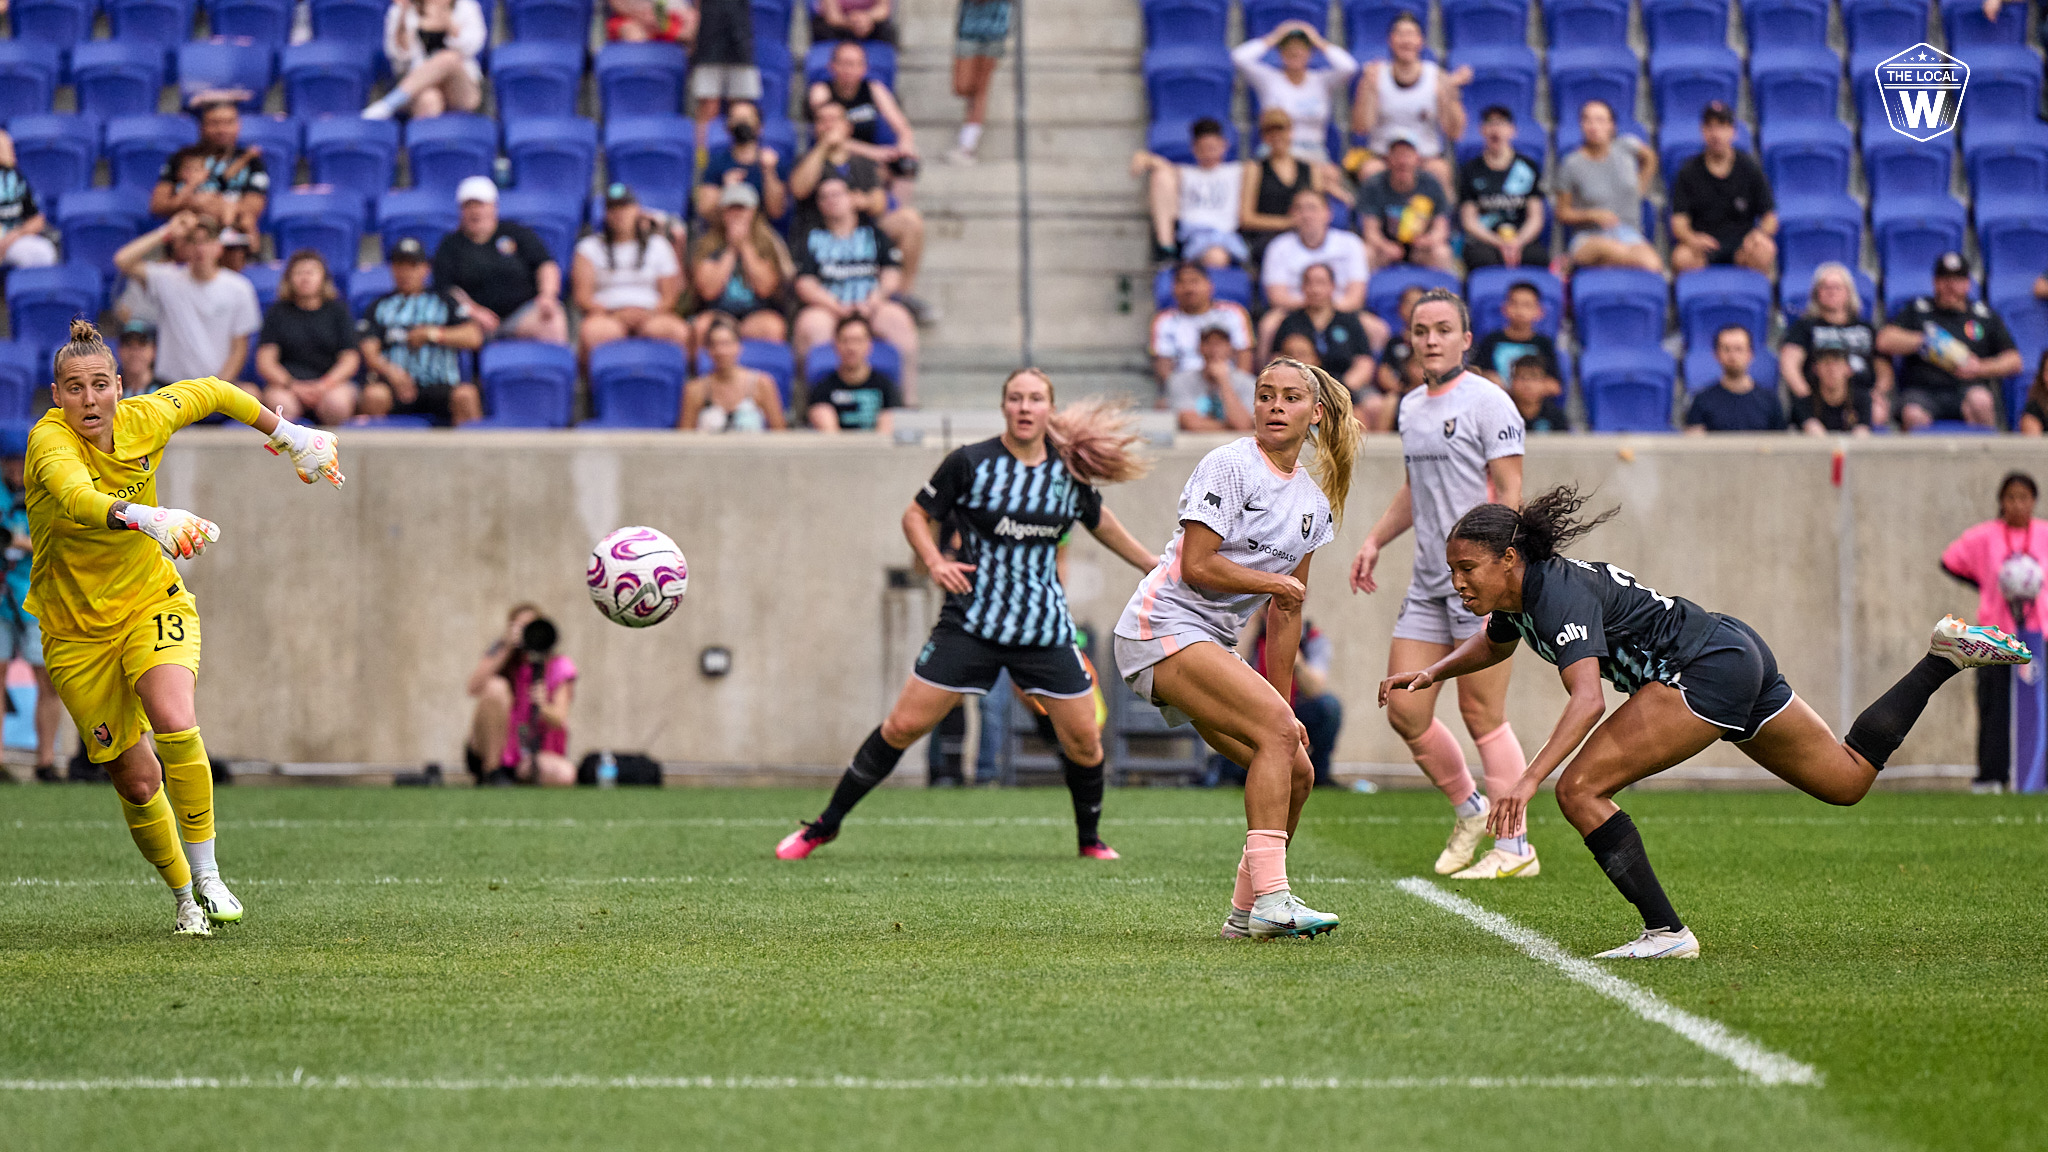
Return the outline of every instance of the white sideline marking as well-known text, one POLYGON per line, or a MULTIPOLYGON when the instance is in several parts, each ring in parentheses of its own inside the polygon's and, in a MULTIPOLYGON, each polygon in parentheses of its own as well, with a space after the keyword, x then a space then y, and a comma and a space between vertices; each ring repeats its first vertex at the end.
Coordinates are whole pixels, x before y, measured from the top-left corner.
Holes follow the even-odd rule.
POLYGON ((539 1089, 928 1091, 933 1090, 1082 1090, 1214 1092, 1248 1090, 1319 1091, 1485 1090, 1522 1089, 1607 1090, 1633 1088, 1737 1088, 1754 1086, 1754 1081, 1735 1079, 1642 1077, 1388 1078, 1151 1078, 1002 1075, 979 1077, 943 1076, 917 1078, 712 1076, 570 1076, 471 1078, 351 1076, 313 1077, 299 1072, 271 1077, 120 1077, 77 1079, 0 1079, 0 1092, 92 1092, 212 1089, 497 1091, 539 1089))
POLYGON ((1644 1020, 1665 1026, 1706 1051, 1727 1060, 1745 1074, 1766 1085, 1790 1084, 1819 1086, 1824 1079, 1816 1068, 1768 1049, 1714 1021, 1677 1008, 1650 991, 1617 976, 1590 961, 1571 955, 1550 938, 1422 879, 1412 877, 1395 882, 1401 890, 1456 915, 1520 948, 1524 953, 1561 971, 1564 975, 1625 1006, 1644 1020))

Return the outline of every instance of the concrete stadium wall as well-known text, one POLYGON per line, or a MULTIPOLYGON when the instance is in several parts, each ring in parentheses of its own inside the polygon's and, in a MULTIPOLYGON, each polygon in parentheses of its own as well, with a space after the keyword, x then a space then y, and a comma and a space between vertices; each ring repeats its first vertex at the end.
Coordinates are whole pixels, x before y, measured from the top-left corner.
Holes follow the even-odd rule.
MULTIPOLYGON (((889 572, 910 564, 897 520, 944 451, 810 436, 705 438, 668 434, 346 433, 347 489, 304 488, 244 430, 192 430, 178 437, 164 465, 161 499, 216 520, 224 538, 186 568, 205 622, 200 708, 210 746, 225 755, 285 762, 458 762, 468 706, 461 684, 513 601, 534 599, 554 616, 582 673, 574 715, 574 747, 645 748, 664 760, 727 765, 840 766, 891 701, 937 602, 927 591, 890 591, 889 572), (588 546, 613 527, 642 522, 672 533, 691 561, 690 597, 676 618, 644 632, 609 625, 589 606, 582 581, 588 546), (732 649, 732 674, 714 681, 698 674, 697 652, 712 644, 732 649)), ((1624 566, 1650 586, 1747 619, 1769 640, 1794 687, 1837 729, 1916 658, 1941 612, 1973 612, 1975 595, 1938 571, 1937 554, 1959 531, 1993 513, 1995 480, 2013 466, 2048 470, 2039 441, 1889 439, 1848 444, 1842 487, 1831 484, 1831 444, 1787 437, 1587 438, 1532 440, 1529 489, 1575 480, 1624 512, 1574 551, 1624 566)), ((1352 554, 1403 477, 1397 440, 1376 435, 1363 455, 1344 528, 1315 564, 1309 615, 1335 639, 1334 684, 1349 710, 1339 761, 1400 764, 1407 756, 1372 704, 1412 553, 1405 537, 1384 555, 1379 594, 1354 596, 1343 586, 1352 554)), ((1215 437, 1183 437, 1145 480, 1109 490, 1109 503, 1148 546, 1165 545, 1180 485, 1215 437)), ((1941 693, 1896 762, 1965 764, 1973 759, 1974 712, 1965 680, 1941 693)), ((1079 619, 1109 630, 1140 575, 1088 539, 1072 555, 1072 596, 1079 619)), ((1524 653, 1512 688, 1511 719, 1533 755, 1565 698, 1553 670, 1524 653)), ((1725 743, 1702 754, 1700 764, 1741 767, 1747 760, 1725 743)), ((1448 700, 1439 712, 1464 735, 1448 700)))

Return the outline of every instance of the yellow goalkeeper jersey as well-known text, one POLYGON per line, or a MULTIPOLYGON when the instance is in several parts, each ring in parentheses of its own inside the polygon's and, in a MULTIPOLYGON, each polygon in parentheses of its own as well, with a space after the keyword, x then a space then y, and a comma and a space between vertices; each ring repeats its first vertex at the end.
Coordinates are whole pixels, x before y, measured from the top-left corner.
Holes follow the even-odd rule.
POLYGON ((180 581, 177 572, 156 541, 144 532, 107 528, 108 512, 117 501, 156 506, 156 475, 167 443, 175 431, 217 412, 251 424, 262 410, 255 397, 216 377, 174 383, 150 394, 120 400, 113 415, 114 451, 108 455, 72 431, 57 408, 46 413, 31 429, 24 471, 26 506, 34 550, 30 589, 24 605, 48 635, 65 640, 93 640, 115 636, 180 581))

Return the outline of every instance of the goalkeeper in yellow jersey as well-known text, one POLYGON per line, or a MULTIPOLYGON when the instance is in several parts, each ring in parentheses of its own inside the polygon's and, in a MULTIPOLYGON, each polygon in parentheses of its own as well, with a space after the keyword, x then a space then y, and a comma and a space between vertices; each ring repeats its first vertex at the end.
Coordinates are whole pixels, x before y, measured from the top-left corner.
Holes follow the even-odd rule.
POLYGON ((174 432, 218 411, 268 434, 270 451, 290 458, 303 481, 342 484, 333 434, 293 425, 232 384, 212 377, 174 383, 150 394, 123 400, 116 358, 91 323, 74 319, 69 341, 54 354, 53 407, 30 432, 24 479, 34 558, 26 607, 42 623, 47 673, 79 730, 88 758, 108 768, 134 841, 176 895, 176 933, 208 936, 213 922, 239 921, 244 908, 221 880, 215 857, 212 778, 194 710, 201 626, 194 601, 169 559, 194 557, 220 534, 217 526, 187 511, 153 506, 163 449, 174 432), (141 735, 154 732, 154 752, 141 735))

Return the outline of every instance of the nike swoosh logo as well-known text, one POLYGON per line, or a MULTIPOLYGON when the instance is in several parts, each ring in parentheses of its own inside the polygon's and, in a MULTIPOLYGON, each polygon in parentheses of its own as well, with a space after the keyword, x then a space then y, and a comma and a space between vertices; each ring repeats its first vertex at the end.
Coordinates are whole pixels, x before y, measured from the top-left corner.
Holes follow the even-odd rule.
POLYGON ((157 645, 153 648, 152 652, 159 652, 176 646, 177 642, 174 642, 170 644, 163 644, 157 645))
POLYGON ((1251 512, 1262 512, 1268 510, 1266 507, 1258 507, 1248 502, 1244 507, 1244 511, 1251 512))
POLYGON ((1502 876, 1514 876, 1519 874, 1535 862, 1533 858, 1530 861, 1502 871, 1502 876))

